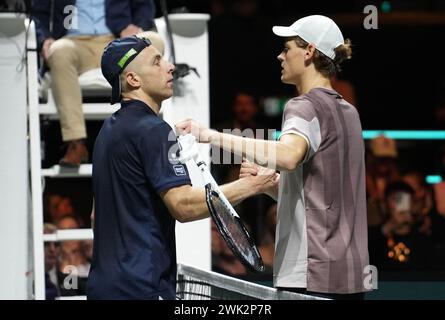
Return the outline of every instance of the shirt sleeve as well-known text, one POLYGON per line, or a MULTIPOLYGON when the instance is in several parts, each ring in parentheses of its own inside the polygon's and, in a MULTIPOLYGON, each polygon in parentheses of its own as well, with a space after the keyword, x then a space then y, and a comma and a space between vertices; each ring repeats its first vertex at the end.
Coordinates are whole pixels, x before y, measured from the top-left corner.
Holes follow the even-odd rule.
POLYGON ((166 122, 162 122, 145 133, 141 140, 140 150, 142 157, 143 170, 148 180, 158 194, 168 189, 187 184, 191 185, 191 181, 189 175, 186 165, 182 164, 177 161, 179 149, 177 142, 176 136, 171 128, 166 122))
POLYGON ((303 162, 307 162, 315 153, 319 149, 321 142, 321 137, 320 124, 312 102, 306 99, 294 98, 286 104, 283 116, 283 120, 282 131, 279 138, 286 134, 296 134, 304 138, 309 146, 303 162))

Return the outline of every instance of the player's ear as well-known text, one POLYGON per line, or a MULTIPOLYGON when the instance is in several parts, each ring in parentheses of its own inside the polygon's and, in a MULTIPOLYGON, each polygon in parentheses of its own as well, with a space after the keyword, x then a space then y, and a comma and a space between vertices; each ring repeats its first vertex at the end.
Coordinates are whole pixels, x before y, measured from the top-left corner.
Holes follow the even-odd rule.
POLYGON ((127 71, 124 78, 125 78, 126 84, 130 86, 132 88, 139 88, 141 85, 141 80, 137 73, 133 71, 127 71))
POLYGON ((316 49, 314 44, 310 43, 306 48, 306 50, 305 59, 308 60, 314 58, 315 53, 316 49))

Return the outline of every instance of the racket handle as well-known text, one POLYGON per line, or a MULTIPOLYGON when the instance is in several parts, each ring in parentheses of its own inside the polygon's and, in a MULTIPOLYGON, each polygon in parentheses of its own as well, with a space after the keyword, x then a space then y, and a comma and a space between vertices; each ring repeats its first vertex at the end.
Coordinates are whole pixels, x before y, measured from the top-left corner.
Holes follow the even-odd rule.
POLYGON ((208 169, 208 168, 204 160, 203 160, 199 151, 198 144, 195 137, 191 134, 186 134, 178 137, 178 143, 180 148, 180 152, 179 161, 184 164, 189 160, 193 160, 196 164, 201 172, 205 183, 206 184, 210 183, 214 187, 216 183, 208 169))
POLYGON ((179 161, 184 164, 188 161, 193 159, 196 163, 201 162, 202 160, 199 151, 198 144, 195 137, 191 134, 185 134, 187 135, 179 136, 178 139, 178 143, 180 148, 180 152, 179 161))

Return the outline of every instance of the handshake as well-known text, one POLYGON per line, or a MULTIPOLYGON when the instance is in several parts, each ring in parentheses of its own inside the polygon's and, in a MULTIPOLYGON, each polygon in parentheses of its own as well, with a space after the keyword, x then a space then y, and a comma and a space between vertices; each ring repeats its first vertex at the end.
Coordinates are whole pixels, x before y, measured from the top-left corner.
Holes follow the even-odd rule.
POLYGON ((268 195, 276 201, 278 197, 278 190, 279 184, 280 174, 273 169, 266 168, 258 165, 254 163, 248 161, 247 159, 243 158, 240 170, 239 177, 240 179, 245 178, 266 178, 264 187, 260 192, 268 195))
MULTIPOLYGON (((239 178, 245 180, 255 191, 255 193, 265 193, 277 201, 278 195, 278 188, 280 175, 273 169, 266 168, 249 161, 244 156, 240 171, 239 178)), ((181 135, 192 134, 200 143, 211 143, 216 146, 233 152, 240 155, 243 153, 242 143, 238 143, 241 147, 241 149, 232 149, 233 143, 227 139, 221 139, 221 133, 211 129, 200 126, 197 122, 191 119, 189 119, 179 122, 175 126, 177 135, 181 135)), ((227 135, 237 139, 242 139, 244 138, 227 135)))

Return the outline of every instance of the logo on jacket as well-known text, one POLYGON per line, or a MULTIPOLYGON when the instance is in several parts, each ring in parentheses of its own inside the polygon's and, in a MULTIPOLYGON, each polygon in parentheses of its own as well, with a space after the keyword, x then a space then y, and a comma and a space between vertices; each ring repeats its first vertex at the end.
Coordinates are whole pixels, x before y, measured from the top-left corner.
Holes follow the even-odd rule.
POLYGON ((186 171, 183 165, 174 165, 173 168, 175 172, 176 175, 179 176, 186 176, 186 171))

